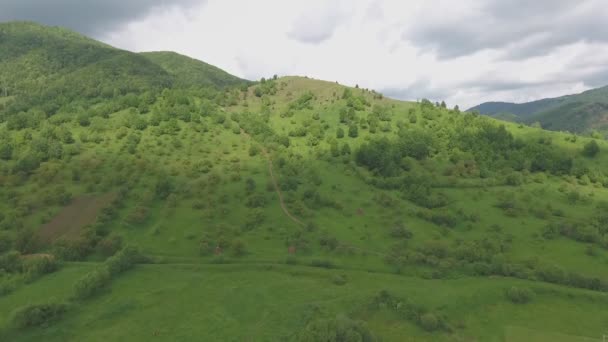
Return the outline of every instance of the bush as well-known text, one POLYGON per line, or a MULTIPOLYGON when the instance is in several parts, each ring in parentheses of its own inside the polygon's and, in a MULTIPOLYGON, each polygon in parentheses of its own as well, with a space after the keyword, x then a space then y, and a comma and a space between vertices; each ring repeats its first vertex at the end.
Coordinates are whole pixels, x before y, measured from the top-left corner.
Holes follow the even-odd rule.
POLYGON ((111 274, 107 267, 102 267, 91 272, 87 274, 83 277, 76 281, 74 285, 74 298, 79 299, 86 299, 91 297, 99 292, 103 288, 108 285, 111 279, 111 274))
POLYGON ((534 294, 532 290, 525 288, 512 287, 506 291, 506 295, 509 300, 514 303, 518 304, 522 304, 527 303, 532 300, 534 294))
POLYGON ((20 253, 15 251, 13 251, 0 256, 0 271, 11 273, 15 273, 20 271, 22 267, 22 263, 20 253))
POLYGON ((421 316, 419 322, 420 326, 424 329, 428 331, 434 331, 440 328, 440 322, 438 318, 432 313, 426 313, 421 316))
POLYGON ((104 263, 111 276, 119 274, 133 267, 137 262, 142 262, 144 258, 136 248, 132 247, 127 247, 122 250, 106 260, 104 263))
POLYGON ((399 238, 410 239, 413 237, 413 233, 409 230, 403 225, 403 224, 399 223, 392 228, 390 232, 390 236, 394 238, 399 238))
POLYGON ((598 154, 600 150, 599 146, 595 140, 592 140, 585 144, 582 152, 584 156, 589 157, 594 157, 598 154))
POLYGON ((232 253, 235 257, 239 257, 244 256, 247 252, 245 243, 241 240, 235 240, 231 245, 231 249, 232 253))
POLYGON ((36 278, 45 274, 51 273, 57 270, 59 266, 57 260, 52 256, 48 255, 42 255, 44 256, 35 257, 28 259, 23 262, 23 271, 26 275, 28 280, 32 280, 36 278))
POLYGON ((122 247, 122 237, 115 235, 110 235, 99 241, 97 245, 97 248, 102 255, 107 257, 116 254, 122 247))
POLYGON ((63 303, 47 303, 43 304, 33 304, 18 308, 11 314, 11 322, 14 327, 18 329, 23 329, 33 327, 46 327, 52 322, 59 319, 67 310, 68 308, 67 304, 63 303))
POLYGON ((344 316, 339 316, 334 319, 317 320, 307 325, 305 329, 297 336, 296 341, 303 342, 315 342, 319 341, 328 342, 348 342, 352 341, 369 342, 377 341, 377 339, 374 335, 368 328, 364 322, 360 321, 356 321, 344 316))
POLYGON ((82 260, 88 255, 89 255, 92 250, 93 241, 86 237, 87 236, 83 236, 76 239, 69 239, 61 238, 57 240, 53 243, 53 253, 58 257, 63 260, 67 260, 71 261, 82 260))
POLYGON ((12 239, 9 234, 4 232, 0 232, 0 254, 5 252, 9 250, 11 248, 12 244, 12 239))

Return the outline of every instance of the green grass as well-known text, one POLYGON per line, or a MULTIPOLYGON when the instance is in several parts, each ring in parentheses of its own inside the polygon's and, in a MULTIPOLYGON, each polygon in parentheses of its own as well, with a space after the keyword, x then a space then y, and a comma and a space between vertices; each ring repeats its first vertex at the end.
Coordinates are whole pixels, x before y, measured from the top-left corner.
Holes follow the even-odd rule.
MULTIPOLYGON (((349 279, 344 286, 333 285, 331 278, 335 272, 299 266, 263 265, 151 265, 141 266, 115 280, 107 292, 69 313, 59 325, 44 329, 35 329, 21 336, 23 341, 43 339, 49 341, 84 339, 91 341, 114 340, 144 341, 154 337, 166 340, 190 340, 194 339, 237 340, 252 338, 259 340, 277 340, 290 337, 312 317, 322 317, 335 312, 352 313, 353 317, 365 317, 376 331, 386 331, 386 341, 399 341, 405 334, 414 340, 425 340, 434 336, 440 339, 467 338, 474 336, 484 340, 501 340, 495 332, 504 330, 506 340, 522 336, 522 328, 515 329, 511 326, 526 327, 533 321, 538 337, 575 335, 600 336, 603 331, 595 326, 604 322, 601 309, 593 301, 605 302, 606 298, 578 291, 563 292, 546 285, 538 287, 550 293, 538 295, 536 302, 522 306, 506 303, 501 293, 504 287, 525 282, 515 280, 467 278, 440 282, 387 274, 374 274, 352 271, 339 271, 349 279), (365 304, 381 289, 422 302, 458 318, 459 328, 447 336, 435 336, 387 312, 368 310, 365 304), (596 318, 565 325, 573 314, 596 318)), ((37 282, 41 286, 55 287, 58 282, 77 275, 70 267, 37 282)), ((52 293, 62 299, 66 293, 52 293)))

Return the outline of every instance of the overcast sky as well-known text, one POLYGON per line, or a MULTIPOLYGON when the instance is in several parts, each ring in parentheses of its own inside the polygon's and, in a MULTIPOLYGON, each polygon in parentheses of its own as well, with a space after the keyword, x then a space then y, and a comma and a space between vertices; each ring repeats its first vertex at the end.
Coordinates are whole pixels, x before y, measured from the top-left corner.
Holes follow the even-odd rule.
POLYGON ((211 63, 241 77, 252 79, 274 75, 301 75, 375 89, 395 98, 445 100, 450 105, 458 104, 463 108, 492 100, 521 102, 573 93, 608 84, 608 3, 604 0, 302 0, 0 0, 0 20, 33 20, 47 24, 66 26, 118 47, 134 51, 171 50, 211 63))

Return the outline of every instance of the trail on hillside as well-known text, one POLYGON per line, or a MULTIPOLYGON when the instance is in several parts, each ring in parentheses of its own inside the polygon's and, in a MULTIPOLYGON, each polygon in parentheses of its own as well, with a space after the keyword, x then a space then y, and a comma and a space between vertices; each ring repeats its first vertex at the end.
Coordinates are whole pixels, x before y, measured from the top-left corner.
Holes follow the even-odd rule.
MULTIPOLYGON (((262 144, 260 144, 262 153, 264 157, 267 161, 269 174, 275 190, 279 199, 280 205, 285 215, 298 225, 305 226, 305 223, 300 220, 290 213, 284 202, 283 195, 281 191, 276 178, 273 171, 273 165, 272 160, 268 152, 262 144)), ((375 251, 365 249, 350 245, 346 245, 350 248, 358 251, 375 255, 383 257, 387 257, 387 254, 375 251)), ((245 130, 241 128, 241 133, 247 138, 253 142, 253 140, 249 134, 245 130)))
MULTIPOLYGON (((262 153, 267 162, 269 174, 275 190, 279 199, 280 205, 285 215, 289 217, 292 221, 301 226, 305 226, 305 223, 300 220, 290 213, 284 202, 283 195, 281 191, 276 178, 273 171, 273 165, 272 160, 268 152, 262 144, 260 144, 262 153)), ((249 139, 253 141, 250 136, 246 131, 241 128, 241 133, 249 139)))

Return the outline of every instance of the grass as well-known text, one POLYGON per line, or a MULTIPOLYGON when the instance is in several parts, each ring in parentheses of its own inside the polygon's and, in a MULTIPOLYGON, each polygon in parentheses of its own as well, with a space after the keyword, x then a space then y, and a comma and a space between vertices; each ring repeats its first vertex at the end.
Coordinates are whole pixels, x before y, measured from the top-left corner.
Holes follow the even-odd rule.
MULTIPOLYGON (((77 338, 91 341, 118 340, 142 341, 152 338, 179 340, 203 339, 226 340, 278 340, 291 337, 308 319, 330 315, 334 312, 350 313, 356 317, 367 318, 374 330, 385 332, 386 341, 399 341, 405 333, 413 340, 425 340, 432 337, 446 340, 475 337, 485 340, 500 340, 496 333, 504 328, 507 340, 521 335, 524 328, 515 329, 511 326, 527 327, 533 318, 536 336, 561 335, 601 336, 602 330, 595 325, 603 323, 601 308, 594 301, 606 302, 606 297, 575 290, 563 291, 547 284, 538 287, 550 293, 538 295, 536 302, 525 305, 508 304, 501 294, 503 287, 526 282, 516 280, 493 278, 466 278, 441 282, 388 274, 341 270, 348 280, 343 286, 333 285, 330 279, 335 272, 300 266, 266 265, 153 265, 141 266, 117 279, 106 293, 72 312, 59 325, 27 332, 19 337, 22 341, 36 340, 59 341, 77 338), (398 295, 408 297, 445 312, 451 317, 458 317, 457 326, 453 333, 443 337, 428 333, 387 312, 368 310, 366 304, 379 290, 387 290, 398 295), (597 318, 564 325, 572 316, 580 314, 597 318)), ((55 288, 57 283, 82 274, 80 267, 72 266, 39 281, 37 286, 55 288)), ((29 292, 17 293, 16 298, 37 292, 35 286, 29 292)), ((54 296, 62 298, 67 294, 58 292, 54 296)))

